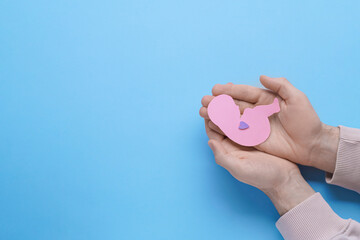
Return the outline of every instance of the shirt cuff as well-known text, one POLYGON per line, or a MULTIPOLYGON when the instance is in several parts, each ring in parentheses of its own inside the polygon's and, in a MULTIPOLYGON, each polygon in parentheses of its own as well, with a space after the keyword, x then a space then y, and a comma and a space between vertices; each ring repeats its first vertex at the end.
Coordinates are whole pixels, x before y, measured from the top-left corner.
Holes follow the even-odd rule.
POLYGON ((326 182, 332 184, 337 185, 356 191, 360 193, 360 129, 356 129, 342 126, 338 126, 340 127, 340 137, 338 149, 335 169, 334 174, 328 173, 326 175, 326 182))
POLYGON ((331 208, 323 198, 320 193, 316 193, 286 213, 276 222, 276 226, 282 235, 287 240, 301 240, 305 239, 310 240, 327 240, 342 232, 350 222, 350 220, 346 220, 339 217, 331 208))

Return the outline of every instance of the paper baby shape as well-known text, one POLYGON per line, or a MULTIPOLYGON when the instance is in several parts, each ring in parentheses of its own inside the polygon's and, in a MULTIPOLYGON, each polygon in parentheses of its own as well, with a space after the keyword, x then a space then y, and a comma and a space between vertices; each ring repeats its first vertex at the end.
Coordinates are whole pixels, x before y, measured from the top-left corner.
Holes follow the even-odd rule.
POLYGON ((220 128, 228 138, 237 143, 244 146, 253 146, 261 144, 269 137, 271 129, 269 119, 268 119, 271 115, 280 111, 279 103, 277 98, 275 98, 272 104, 266 105, 260 105, 253 108, 246 108, 241 116, 239 108, 235 103, 234 100, 228 95, 223 94, 215 97, 210 103, 208 107, 208 113, 210 120, 220 128))

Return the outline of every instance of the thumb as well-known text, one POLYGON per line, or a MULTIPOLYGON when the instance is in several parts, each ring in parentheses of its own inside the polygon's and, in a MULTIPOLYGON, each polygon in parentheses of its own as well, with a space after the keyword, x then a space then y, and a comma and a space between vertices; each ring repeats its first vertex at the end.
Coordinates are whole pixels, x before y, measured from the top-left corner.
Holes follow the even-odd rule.
POLYGON ((260 81, 264 87, 271 90, 276 93, 283 99, 285 100, 285 101, 290 99, 298 93, 296 88, 285 78, 273 78, 263 75, 261 76, 260 77, 260 81))
POLYGON ((215 159, 216 163, 226 168, 227 164, 228 166, 229 160, 227 156, 226 158, 226 153, 227 153, 226 149, 224 147, 221 142, 220 142, 216 140, 212 139, 208 141, 208 144, 211 149, 213 152, 215 159))

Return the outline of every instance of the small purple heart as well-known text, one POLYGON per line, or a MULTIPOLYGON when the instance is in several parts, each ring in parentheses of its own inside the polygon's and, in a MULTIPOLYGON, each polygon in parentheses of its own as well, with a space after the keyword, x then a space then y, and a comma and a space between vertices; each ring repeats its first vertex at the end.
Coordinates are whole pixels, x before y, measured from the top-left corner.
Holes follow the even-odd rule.
POLYGON ((249 126, 249 125, 243 121, 241 121, 239 127, 239 129, 244 130, 250 127, 249 126))

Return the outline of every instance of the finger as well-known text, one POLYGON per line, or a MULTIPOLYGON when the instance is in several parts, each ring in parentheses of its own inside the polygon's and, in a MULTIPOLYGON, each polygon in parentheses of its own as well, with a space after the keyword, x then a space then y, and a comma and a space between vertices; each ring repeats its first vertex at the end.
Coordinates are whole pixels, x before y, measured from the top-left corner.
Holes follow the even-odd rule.
POLYGON ((202 99, 201 101, 202 105, 202 106, 207 107, 214 97, 215 96, 205 95, 202 99))
MULTIPOLYGON (((209 95, 205 95, 202 99, 201 101, 202 105, 202 106, 207 107, 214 97, 215 96, 209 95)), ((232 85, 234 84, 230 82, 225 85, 232 85)))
POLYGON ((212 139, 208 141, 208 144, 212 150, 215 156, 222 155, 226 154, 227 152, 226 148, 223 146, 221 142, 213 139, 212 139))
POLYGON ((256 87, 245 85, 241 85, 227 84, 225 85, 217 84, 213 87, 212 92, 214 96, 217 96, 223 94, 225 94, 229 95, 235 99, 243 101, 254 104, 258 102, 261 96, 268 93, 262 89, 256 87))
POLYGON ((210 139, 219 140, 223 140, 224 138, 224 136, 211 129, 210 130, 209 123, 210 120, 206 120, 205 118, 205 128, 207 135, 209 138, 210 139))
POLYGON ((209 121, 209 127, 212 131, 213 130, 218 133, 222 135, 225 135, 221 129, 211 121, 209 121))
POLYGON ((225 138, 222 142, 223 145, 227 151, 228 152, 234 152, 232 151, 240 152, 238 151, 244 152, 248 152, 255 151, 257 150, 253 147, 248 147, 240 145, 239 144, 234 142, 230 139, 229 138, 225 138))
POLYGON ((240 150, 245 151, 255 151, 257 150, 253 147, 248 147, 240 145, 239 144, 234 142, 227 137, 220 128, 216 125, 210 120, 209 122, 208 120, 208 125, 210 129, 211 130, 218 134, 218 135, 223 136, 223 139, 222 144, 227 151, 227 152, 238 151, 240 150))
POLYGON ((213 152, 215 159, 216 163, 223 167, 227 169, 231 169, 231 156, 227 155, 227 151, 226 150, 220 141, 214 140, 209 140, 208 143, 209 146, 213 152))
POLYGON ((241 181, 244 181, 240 178, 249 173, 244 170, 246 169, 244 165, 247 161, 249 156, 252 152, 252 151, 243 150, 240 148, 236 148, 232 154, 231 155, 232 150, 229 151, 229 146, 225 146, 229 144, 230 144, 231 141, 226 141, 227 139, 225 141, 211 140, 210 139, 208 143, 213 152, 215 157, 216 163, 228 170, 230 173, 241 181), (235 171, 237 173, 234 175, 235 171))
MULTIPOLYGON (((244 101, 242 101, 237 99, 233 99, 235 103, 235 104, 239 106, 241 111, 242 111, 246 108, 250 108, 254 106, 254 104, 244 101)), ((202 98, 201 102, 204 107, 208 107, 209 103, 216 97, 214 96, 207 95, 202 98)))
MULTIPOLYGON (((234 99, 235 104, 239 106, 240 112, 243 113, 246 108, 252 108, 256 105, 247 102, 236 100, 234 99)), ((200 116, 204 118, 205 119, 209 119, 207 108, 207 106, 203 106, 205 107, 201 107, 199 111, 200 116)))
POLYGON ((208 112, 207 113, 207 108, 205 107, 201 107, 199 111, 200 116, 204 118, 205 119, 209 119, 208 112))
POLYGON ((292 97, 297 95, 299 90, 294 87, 286 78, 273 78, 266 76, 262 75, 261 77, 260 75, 260 81, 264 87, 271 90, 279 95, 282 99, 287 100, 288 100, 292 97))
POLYGON ((256 106, 253 104, 248 102, 235 99, 234 100, 235 104, 238 105, 241 113, 242 114, 246 108, 253 108, 256 106))

